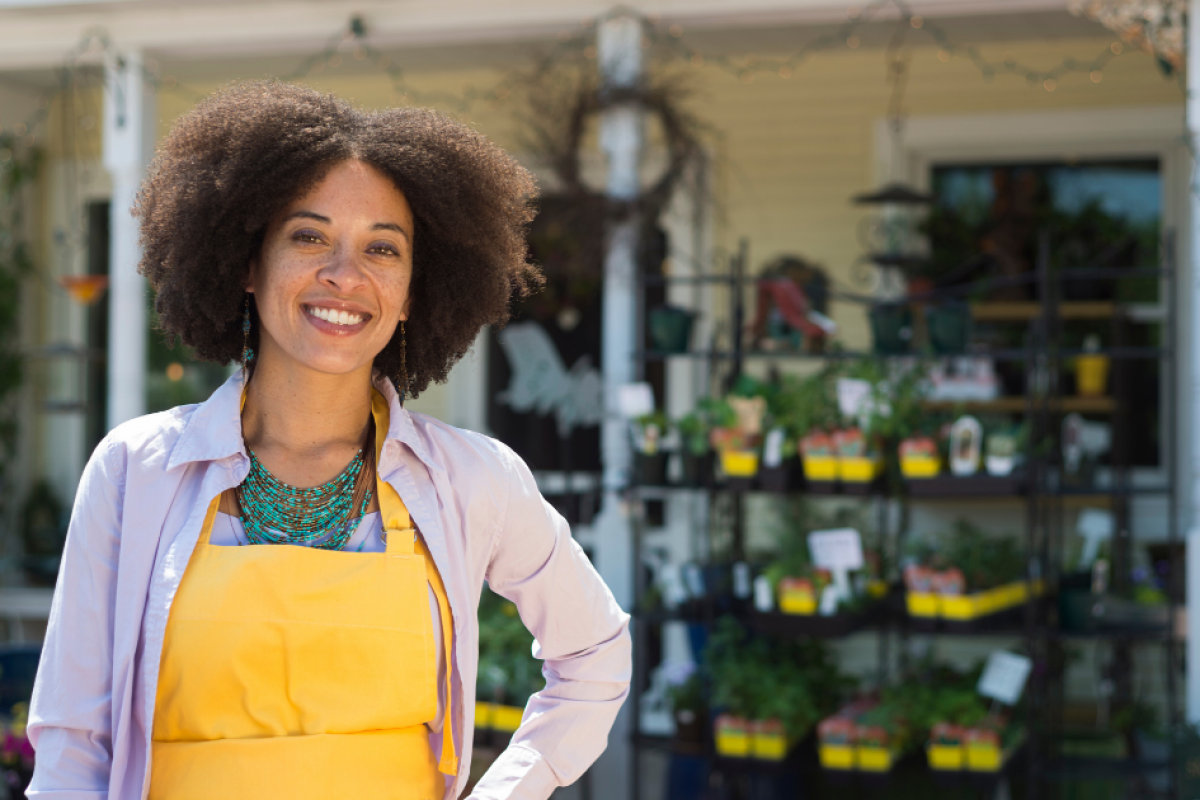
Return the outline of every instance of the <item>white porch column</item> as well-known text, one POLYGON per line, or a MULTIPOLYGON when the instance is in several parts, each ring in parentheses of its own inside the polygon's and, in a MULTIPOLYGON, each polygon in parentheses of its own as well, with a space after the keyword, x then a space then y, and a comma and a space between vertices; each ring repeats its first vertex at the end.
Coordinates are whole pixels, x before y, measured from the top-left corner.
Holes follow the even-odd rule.
MULTIPOLYGON (((634 380, 635 370, 633 359, 636 343, 638 219, 632 216, 609 225, 605 263, 602 316, 602 369, 605 387, 606 415, 601 434, 604 500, 596 527, 597 565, 621 605, 629 610, 633 599, 632 545, 629 521, 617 491, 625 485, 631 462, 631 444, 626 421, 617 412, 617 388, 634 380)), ((600 143, 607 160, 607 195, 616 202, 634 200, 639 193, 640 165, 643 143, 643 110, 635 103, 609 106, 600 120, 600 143)), ((635 87, 642 78, 641 21, 631 16, 617 16, 601 23, 596 34, 603 92, 635 87)))
MULTIPOLYGON (((631 612, 634 598, 633 541, 630 519, 618 492, 625 485, 631 462, 632 448, 626 421, 618 414, 617 387, 632 381, 636 373, 633 357, 636 342, 638 220, 632 216, 609 225, 605 260, 602 314, 602 370, 605 389, 606 414, 600 434, 604 493, 602 507, 594 525, 596 566, 622 607, 631 612)), ((635 199, 639 192, 640 164, 643 147, 643 111, 637 103, 608 106, 600 121, 600 143, 607 159, 607 196, 617 202, 635 199)), ((642 80, 642 22, 633 16, 617 16, 601 22, 597 31, 597 50, 602 79, 602 91, 634 87, 642 80)), ((636 756, 627 737, 638 711, 628 702, 615 723, 608 749, 591 771, 596 797, 627 797, 636 756)))
MULTIPOLYGON (((1190 432, 1186 462, 1178 472, 1181 484, 1177 489, 1186 507, 1191 528, 1187 538, 1187 585, 1186 589, 1188 629, 1186 644, 1186 716, 1190 723, 1200 723, 1200 199, 1197 195, 1197 183, 1200 179, 1200 165, 1192 164, 1188 245, 1189 250, 1179 264, 1188 280, 1176 285, 1190 293, 1189 313, 1181 316, 1177 339, 1187 338, 1181 351, 1189 354, 1189 364, 1178 364, 1190 390, 1187 403, 1180 407, 1181 428, 1190 432)), ((1187 50, 1188 92, 1186 111, 1187 127, 1193 153, 1200 152, 1200 22, 1200 0, 1190 0, 1187 50)))
POLYGON ((113 55, 106 67, 103 142, 104 165, 111 175, 109 323, 107 421, 109 428, 146 413, 145 380, 147 335, 146 282, 137 272, 140 250, 138 243, 138 227, 130 211, 153 152, 156 120, 154 97, 147 92, 141 52, 113 55))

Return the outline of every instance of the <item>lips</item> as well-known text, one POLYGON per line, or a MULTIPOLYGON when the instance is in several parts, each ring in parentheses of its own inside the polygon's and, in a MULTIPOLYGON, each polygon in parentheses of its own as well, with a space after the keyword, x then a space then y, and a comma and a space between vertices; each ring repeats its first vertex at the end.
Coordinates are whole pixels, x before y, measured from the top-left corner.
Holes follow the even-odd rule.
POLYGON ((362 329, 371 318, 371 315, 364 312, 333 308, 322 306, 314 306, 302 305, 306 319, 317 328, 323 332, 335 334, 347 334, 354 333, 362 329))

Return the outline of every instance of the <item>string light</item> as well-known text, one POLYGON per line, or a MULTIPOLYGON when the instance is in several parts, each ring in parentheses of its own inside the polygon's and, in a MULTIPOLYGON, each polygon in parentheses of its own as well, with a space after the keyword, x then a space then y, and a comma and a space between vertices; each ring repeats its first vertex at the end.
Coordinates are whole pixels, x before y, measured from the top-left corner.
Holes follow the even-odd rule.
POLYGON ((1044 80, 1043 85, 1047 92, 1053 92, 1057 87, 1057 81, 1051 78, 1044 80))
POLYGON ((852 35, 846 38, 846 45, 851 49, 855 49, 859 47, 860 43, 859 37, 855 35, 852 35))
POLYGON ((683 29, 681 25, 677 24, 672 24, 668 30, 669 35, 675 38, 681 38, 683 34, 683 29))
POLYGON ((1090 80, 1094 83, 1100 83, 1103 77, 1102 71, 1098 70, 1093 70, 1089 75, 1090 80))
POLYGON ((911 27, 915 29, 919 29, 923 27, 924 22, 923 18, 919 15, 915 15, 911 17, 910 22, 911 27))

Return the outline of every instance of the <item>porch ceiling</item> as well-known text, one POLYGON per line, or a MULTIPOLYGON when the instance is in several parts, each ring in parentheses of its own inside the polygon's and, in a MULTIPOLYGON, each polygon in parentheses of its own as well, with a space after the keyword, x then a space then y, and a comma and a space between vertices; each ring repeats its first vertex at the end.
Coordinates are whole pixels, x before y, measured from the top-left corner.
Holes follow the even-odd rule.
MULTIPOLYGON (((303 56, 316 52, 357 12, 366 20, 370 43, 409 73, 452 69, 509 68, 527 63, 531 52, 553 47, 561 31, 580 32, 582 21, 611 6, 564 3, 543 6, 536 15, 533 0, 503 4, 527 11, 491 25, 481 24, 483 5, 470 26, 437 25, 432 7, 478 5, 471 0, 350 5, 340 2, 244 0, 235 13, 225 0, 191 0, 186 7, 157 0, 58 4, 53 2, 34 9, 12 7, 14 0, 0 0, 0 88, 23 94, 45 90, 57 84, 55 69, 88 28, 101 25, 119 47, 141 47, 182 82, 211 83, 236 78, 290 74, 303 56)), ((822 0, 716 2, 712 0, 687 4, 667 1, 662 22, 683 24, 688 42, 706 55, 787 54, 818 35, 835 32, 844 19, 848 3, 822 0), (701 14, 702 6, 738 6, 738 15, 701 14)), ((933 20, 956 41, 979 44, 1035 39, 1076 39, 1105 34, 1102 26, 1067 13, 1061 0, 953 0, 913 2, 911 7, 933 20)), ((879 21, 856 30, 864 49, 884 46, 893 31, 894 8, 879 21)), ((933 44, 926 32, 911 31, 910 44, 933 44)), ((347 60, 341 72, 352 73, 357 64, 347 60)), ((639 9, 654 14, 656 5, 642 4, 639 9)))
MULTIPOLYGON (((440 69, 449 64, 464 66, 505 65, 527 57, 531 44, 552 42, 562 31, 577 31, 583 21, 607 13, 616 3, 605 0, 387 0, 191 0, 185 3, 168 0, 0 0, 0 72, 53 69, 88 30, 97 26, 107 30, 119 47, 146 49, 162 62, 199 62, 238 74, 271 72, 320 47, 356 13, 365 19, 373 46, 400 55, 410 68, 440 69)), ((684 26, 691 41, 713 51, 787 51, 810 36, 845 20, 848 7, 868 5, 865 0, 651 0, 631 4, 640 11, 684 26)), ((954 29, 956 36, 974 41, 1019 38, 1049 38, 1087 35, 1098 27, 1065 12, 1066 0, 909 0, 912 10, 954 29)), ((869 47, 874 36, 868 31, 862 37, 869 47)), ((896 10, 890 7, 882 16, 895 18, 896 10)))

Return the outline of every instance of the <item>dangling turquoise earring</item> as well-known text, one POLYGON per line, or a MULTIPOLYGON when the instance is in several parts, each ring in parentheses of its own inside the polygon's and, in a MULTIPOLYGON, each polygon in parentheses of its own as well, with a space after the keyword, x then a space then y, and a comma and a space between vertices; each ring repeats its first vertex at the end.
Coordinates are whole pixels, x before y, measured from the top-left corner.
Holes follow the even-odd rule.
POLYGON ((254 357, 254 352, 249 345, 249 336, 251 325, 249 310, 249 301, 250 293, 245 293, 243 320, 243 349, 241 358, 243 377, 243 386, 248 382, 248 364, 254 357))
POLYGON ((399 394, 399 401, 402 407, 407 396, 408 382, 408 377, 406 367, 406 353, 405 324, 402 319, 399 324, 400 326, 400 357, 401 361, 400 374, 397 380, 397 387, 399 394))

